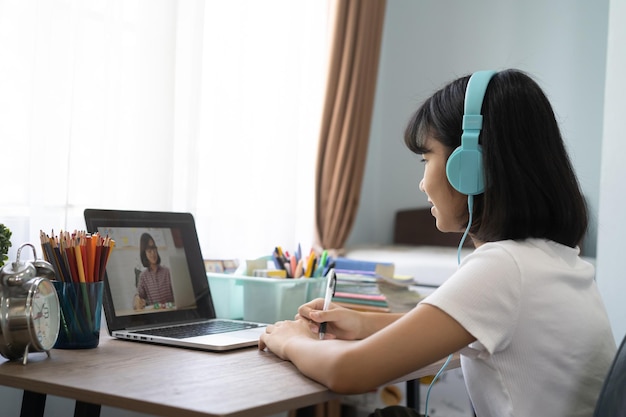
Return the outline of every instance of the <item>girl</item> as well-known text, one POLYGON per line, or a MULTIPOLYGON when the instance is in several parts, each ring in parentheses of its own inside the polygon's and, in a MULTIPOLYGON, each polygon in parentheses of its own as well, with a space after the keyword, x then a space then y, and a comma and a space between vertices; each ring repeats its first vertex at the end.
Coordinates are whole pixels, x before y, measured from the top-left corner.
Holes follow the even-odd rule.
POLYGON ((140 274, 136 294, 133 301, 134 310, 142 310, 148 305, 156 309, 167 308, 172 308, 174 305, 174 298, 171 281, 171 276, 169 268, 161 265, 161 258, 159 254, 158 249, 152 236, 147 233, 142 233, 140 240, 140 256, 142 264, 146 269, 140 274))
POLYGON ((332 305, 324 312, 320 298, 300 307, 295 320, 275 323, 261 337, 258 345, 293 363, 301 372, 339 393, 352 394, 366 392, 456 352, 461 352, 461 365, 470 398, 479 417, 533 416, 590 416, 616 349, 606 312, 594 282, 594 267, 579 257, 579 246, 587 227, 587 208, 567 154, 551 105, 537 83, 517 69, 498 72, 481 72, 455 80, 426 100, 413 116, 405 131, 405 143, 412 152, 422 155, 425 168, 420 188, 427 196, 440 232, 467 232, 477 249, 463 259, 456 273, 406 315, 359 312, 332 305), (321 322, 327 322, 326 340, 319 340, 316 334, 321 322))

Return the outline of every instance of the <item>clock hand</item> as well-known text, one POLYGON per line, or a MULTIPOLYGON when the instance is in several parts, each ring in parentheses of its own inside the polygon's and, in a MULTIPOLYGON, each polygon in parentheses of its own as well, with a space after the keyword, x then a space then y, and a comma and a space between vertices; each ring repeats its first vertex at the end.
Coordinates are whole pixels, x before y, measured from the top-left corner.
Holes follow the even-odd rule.
POLYGON ((37 313, 33 318, 35 320, 39 319, 39 318, 43 317, 47 318, 48 316, 48 307, 45 303, 41 305, 38 312, 37 313))

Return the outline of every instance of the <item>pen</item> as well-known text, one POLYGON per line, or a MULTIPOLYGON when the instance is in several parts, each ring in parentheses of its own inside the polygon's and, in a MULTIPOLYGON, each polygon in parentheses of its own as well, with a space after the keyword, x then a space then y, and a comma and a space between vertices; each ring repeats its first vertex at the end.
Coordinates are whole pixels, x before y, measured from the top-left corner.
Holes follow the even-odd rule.
POLYGON ((315 277, 319 277, 323 275, 323 272, 326 265, 328 253, 325 249, 321 256, 319 261, 318 266, 315 271, 314 274, 315 277))
MULTIPOLYGON (((335 262, 333 261, 329 261, 331 262, 327 262, 326 268, 325 266, 322 276, 323 275, 325 276, 330 270, 335 268, 335 262)), ((337 272, 338 271, 335 271, 335 275, 337 272)))
MULTIPOLYGON (((330 269, 327 275, 327 282, 325 295, 324 300, 323 311, 328 310, 333 296, 335 292, 336 284, 336 275, 334 269, 330 269)), ((319 339, 322 340, 324 339, 326 330, 327 322, 321 322, 319 330, 319 339)))
POLYGON ((290 260, 291 271, 290 271, 292 279, 293 278, 299 278, 295 275, 297 275, 297 267, 298 263, 295 255, 291 255, 290 260))
POLYGON ((305 277, 311 277, 314 265, 315 258, 315 254, 312 250, 306 262, 305 274, 304 272, 305 277))
POLYGON ((297 262, 296 266, 296 270, 295 273, 294 278, 300 278, 302 277, 304 272, 303 269, 303 259, 301 259, 297 262))

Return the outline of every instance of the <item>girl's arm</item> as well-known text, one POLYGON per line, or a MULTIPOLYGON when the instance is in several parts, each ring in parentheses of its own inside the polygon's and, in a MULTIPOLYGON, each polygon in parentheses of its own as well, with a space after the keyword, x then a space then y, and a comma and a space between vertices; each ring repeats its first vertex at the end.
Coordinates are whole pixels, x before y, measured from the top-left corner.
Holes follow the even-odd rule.
MULTIPOLYGON (((259 342, 259 349, 267 348, 281 358, 291 361, 302 373, 341 394, 356 394, 370 391, 390 381, 408 374, 460 350, 476 339, 461 326, 461 325, 444 312, 433 306, 426 304, 421 304, 385 327, 360 340, 343 340, 339 339, 319 340, 316 333, 311 332, 311 323, 303 316, 294 321, 279 322, 268 327, 259 342)), ((367 323, 362 323, 357 333, 365 332, 368 327, 367 323)), ((374 321, 384 320, 376 313, 374 321)), ((355 317, 367 317, 362 312, 355 317)))

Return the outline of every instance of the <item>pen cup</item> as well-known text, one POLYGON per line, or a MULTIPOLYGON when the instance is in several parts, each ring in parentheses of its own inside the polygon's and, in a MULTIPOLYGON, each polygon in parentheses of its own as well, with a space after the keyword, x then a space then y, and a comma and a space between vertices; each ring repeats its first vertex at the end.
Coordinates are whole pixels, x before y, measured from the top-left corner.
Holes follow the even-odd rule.
POLYGON ((84 283, 53 281, 60 302, 61 318, 59 334, 54 348, 61 349, 84 349, 98 347, 101 322, 102 299, 103 293, 103 281, 84 283))

